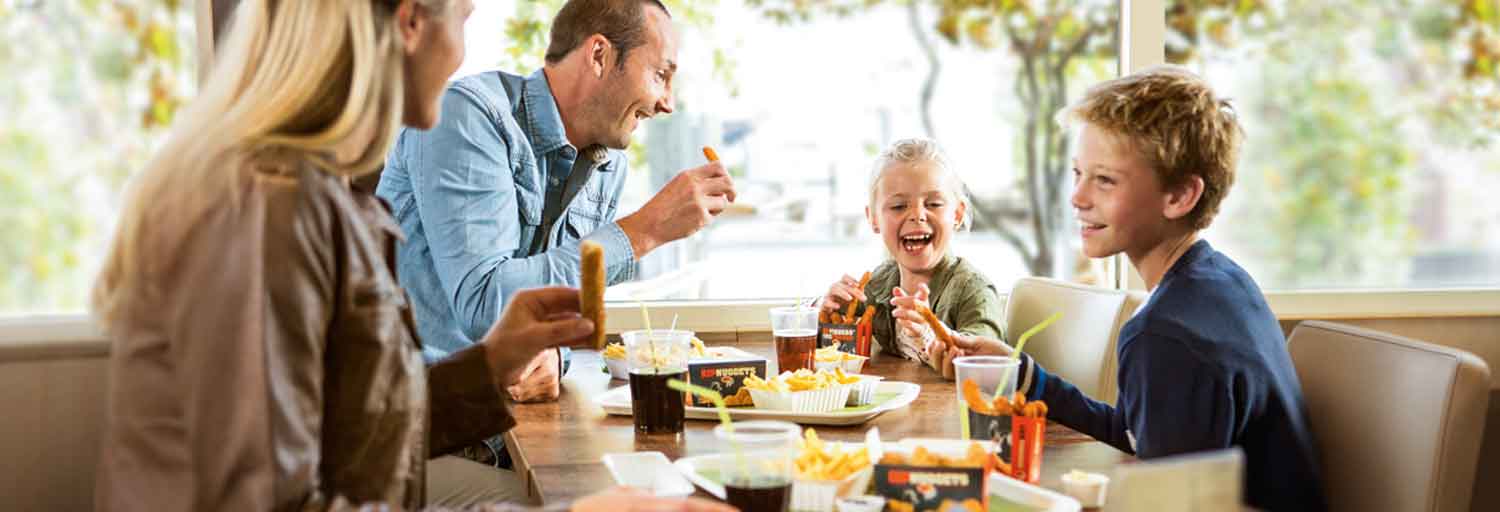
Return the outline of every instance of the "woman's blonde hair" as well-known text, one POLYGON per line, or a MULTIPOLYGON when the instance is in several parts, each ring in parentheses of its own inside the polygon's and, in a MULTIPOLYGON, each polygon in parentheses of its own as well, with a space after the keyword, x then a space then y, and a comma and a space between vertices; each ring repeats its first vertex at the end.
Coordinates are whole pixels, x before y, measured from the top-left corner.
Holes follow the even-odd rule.
MULTIPOLYGON (((325 172, 341 176, 357 176, 377 169, 400 127, 403 113, 404 78, 402 45, 394 14, 401 0, 244 0, 239 4, 219 55, 198 96, 181 113, 160 149, 130 185, 112 245, 93 291, 92 302, 96 314, 105 321, 115 318, 122 301, 140 291, 161 262, 145 261, 143 247, 170 248, 179 245, 195 224, 212 208, 237 207, 235 188, 250 156, 267 151, 290 154, 325 172), (375 137, 352 162, 336 158, 336 147, 365 132, 375 137)), ((417 0, 428 14, 443 15, 448 0, 417 0)))
POLYGON ((873 166, 869 187, 870 193, 869 206, 873 209, 876 205, 878 186, 887 169, 894 165, 905 165, 928 163, 934 166, 942 175, 942 182, 958 203, 964 205, 964 216, 960 220, 956 230, 963 231, 972 225, 972 208, 963 183, 944 152, 935 140, 925 138, 900 139, 879 154, 873 166))

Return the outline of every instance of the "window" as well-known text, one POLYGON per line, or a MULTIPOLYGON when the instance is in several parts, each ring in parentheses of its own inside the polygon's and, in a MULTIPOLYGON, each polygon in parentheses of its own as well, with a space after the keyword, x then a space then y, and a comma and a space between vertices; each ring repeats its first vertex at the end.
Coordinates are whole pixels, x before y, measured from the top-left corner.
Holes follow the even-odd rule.
POLYGON ((0 313, 83 310, 93 276, 100 264, 119 204, 125 178, 143 166, 181 102, 192 94, 194 83, 194 20, 191 2, 124 1, 104 2, 0 0, 0 30, 7 42, 0 46, 0 69, 6 69, 6 78, 0 81, 0 241, 0 313))
MULTIPOLYGON (((753 299, 821 295, 839 275, 872 269, 884 259, 885 250, 865 219, 871 164, 879 151, 899 138, 930 136, 942 143, 975 199, 976 229, 956 240, 957 253, 977 263, 1003 289, 1020 276, 1043 274, 1096 280, 1091 263, 1079 251, 1068 204, 1067 138, 1051 121, 1053 113, 1090 83, 1115 75, 1119 7, 1115 1, 1048 2, 1047 12, 1028 12, 1019 7, 970 7, 964 2, 809 2, 778 0, 723 0, 706 2, 668 2, 682 36, 675 113, 646 123, 638 132, 622 212, 634 211, 677 171, 703 164, 699 146, 714 145, 737 180, 738 204, 697 236, 658 250, 643 261, 645 280, 611 287, 610 299, 753 299)), ((517 52, 494 59, 504 70, 526 73, 535 68, 545 44, 545 26, 561 1, 541 1, 488 7, 516 14, 507 22, 507 40, 517 52)), ((496 51, 472 47, 473 59, 491 59, 496 51)), ((470 25, 470 36, 484 29, 470 25)))
POLYGON ((1500 184, 1500 149, 1495 140, 1496 71, 1497 15, 1491 2, 1361 0, 1335 3, 1257 3, 1239 12, 1216 12, 1179 6, 1168 16, 1168 26, 1195 26, 1204 36, 1195 40, 1168 38, 1167 59, 1194 68, 1235 101, 1248 136, 1236 184, 1209 237, 1238 259, 1266 289, 1433 288, 1500 284, 1500 204, 1489 196, 1500 184))
MULTIPOLYGON (((1490 2, 1360 0, 1331 6, 1265 2, 1076 0, 1044 3, 1051 12, 997 12, 950 0, 902 2, 767 0, 668 0, 683 36, 677 113, 645 124, 631 150, 632 174, 621 212, 631 212, 677 170, 701 163, 698 146, 715 145, 737 177, 742 206, 699 235, 655 252, 645 263, 647 279, 611 288, 610 299, 761 299, 819 295, 836 275, 871 268, 883 258, 883 248, 863 220, 871 162, 880 148, 900 137, 931 135, 943 143, 978 203, 977 229, 957 241, 957 253, 976 261, 1002 290, 1019 276, 1039 274, 1100 283, 1102 264, 1079 257, 1066 196, 1065 178, 1061 140, 1026 134, 1027 121, 1051 127, 1051 113, 1096 81, 1115 76, 1121 54, 1140 59, 1164 35, 1167 61, 1190 66, 1235 99, 1249 133, 1238 182, 1208 238, 1242 262, 1268 290, 1494 287, 1500 282, 1500 204, 1483 196, 1500 185, 1500 152, 1495 145, 1500 20, 1490 2), (1166 33, 1139 28, 1122 41, 1118 27, 1121 9, 1164 10, 1166 33), (1024 80, 1027 62, 1044 62, 1063 73, 1039 76, 1036 91, 1024 80), (1036 27, 1050 28, 1051 39, 1035 44, 1036 27), (1028 182, 1031 169, 1048 178, 1028 182), (1029 57, 1015 48, 1040 48, 1029 57)), ((119 206, 126 177, 142 168, 178 107, 194 93, 194 7, 233 1, 169 2, 59 2, 0 0, 0 65, 9 72, 0 85, 0 240, 0 314, 82 310, 119 206)), ((480 1, 468 27, 468 57, 458 76, 493 68, 527 72, 539 65, 549 20, 562 0, 480 1)), ((1443 312, 1468 299, 1443 291, 1430 297, 1443 312)), ((1287 294, 1300 310, 1317 294, 1287 294)))

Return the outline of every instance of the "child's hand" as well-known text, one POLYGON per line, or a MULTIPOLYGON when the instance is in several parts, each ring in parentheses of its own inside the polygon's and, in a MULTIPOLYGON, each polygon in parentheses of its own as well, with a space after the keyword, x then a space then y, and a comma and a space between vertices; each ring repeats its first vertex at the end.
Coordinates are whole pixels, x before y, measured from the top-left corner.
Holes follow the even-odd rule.
POLYGON ((917 308, 931 308, 928 299, 930 291, 926 284, 921 284, 913 295, 908 295, 899 287, 893 288, 891 303, 894 308, 892 313, 897 325, 910 339, 927 339, 932 337, 931 330, 917 308))
POLYGON ((832 312, 840 310, 850 302, 856 300, 867 302, 866 296, 860 288, 859 279, 848 275, 845 275, 831 286, 821 305, 821 310, 832 312))
POLYGON ((985 355, 1010 356, 1013 352, 1009 346, 1002 341, 986 337, 952 331, 951 335, 955 343, 954 349, 950 350, 941 342, 934 340, 928 342, 925 349, 926 361, 946 379, 951 380, 955 379, 954 359, 961 357, 973 355, 985 355))

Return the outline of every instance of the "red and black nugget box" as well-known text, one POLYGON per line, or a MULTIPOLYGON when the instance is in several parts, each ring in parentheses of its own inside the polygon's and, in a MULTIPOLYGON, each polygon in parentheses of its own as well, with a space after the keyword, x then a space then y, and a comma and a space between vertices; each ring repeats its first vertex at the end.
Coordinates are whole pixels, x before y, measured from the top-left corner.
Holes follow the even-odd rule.
POLYGON ((991 467, 987 460, 979 465, 954 465, 935 463, 931 460, 922 461, 922 457, 905 457, 904 464, 889 464, 887 459, 874 466, 873 479, 876 493, 887 499, 887 510, 897 512, 948 512, 957 510, 983 512, 988 510, 988 477, 991 467))
MULTIPOLYGON (((726 347, 716 347, 709 350, 707 356, 690 359, 688 363, 688 375, 690 383, 720 392, 729 407, 753 405, 748 389, 743 388, 744 378, 752 374, 762 379, 768 379, 767 358, 738 349, 726 347)), ((710 401, 689 393, 687 397, 689 406, 714 407, 710 401)))

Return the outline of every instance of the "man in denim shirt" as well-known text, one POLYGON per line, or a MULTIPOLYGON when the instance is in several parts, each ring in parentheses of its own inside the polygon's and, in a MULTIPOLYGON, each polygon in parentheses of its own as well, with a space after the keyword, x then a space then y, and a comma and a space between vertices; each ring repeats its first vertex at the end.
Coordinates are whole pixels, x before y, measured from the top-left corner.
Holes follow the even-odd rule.
MULTIPOLYGON (((554 19, 544 68, 526 77, 496 71, 470 76, 452 83, 444 97, 440 123, 430 131, 404 129, 390 154, 376 193, 389 201, 408 239, 398 250, 398 277, 411 296, 426 358, 435 359, 481 339, 510 296, 521 289, 554 284, 578 285, 579 242, 592 239, 605 247, 607 277, 611 284, 632 279, 636 261, 650 250, 700 230, 735 197, 732 181, 721 165, 714 163, 681 172, 636 213, 614 220, 628 165, 623 150, 640 120, 672 111, 671 80, 676 69, 677 37, 666 8, 656 0, 570 0, 554 19)), ((565 354, 548 351, 536 359, 509 391, 518 402, 556 398, 565 354)))

